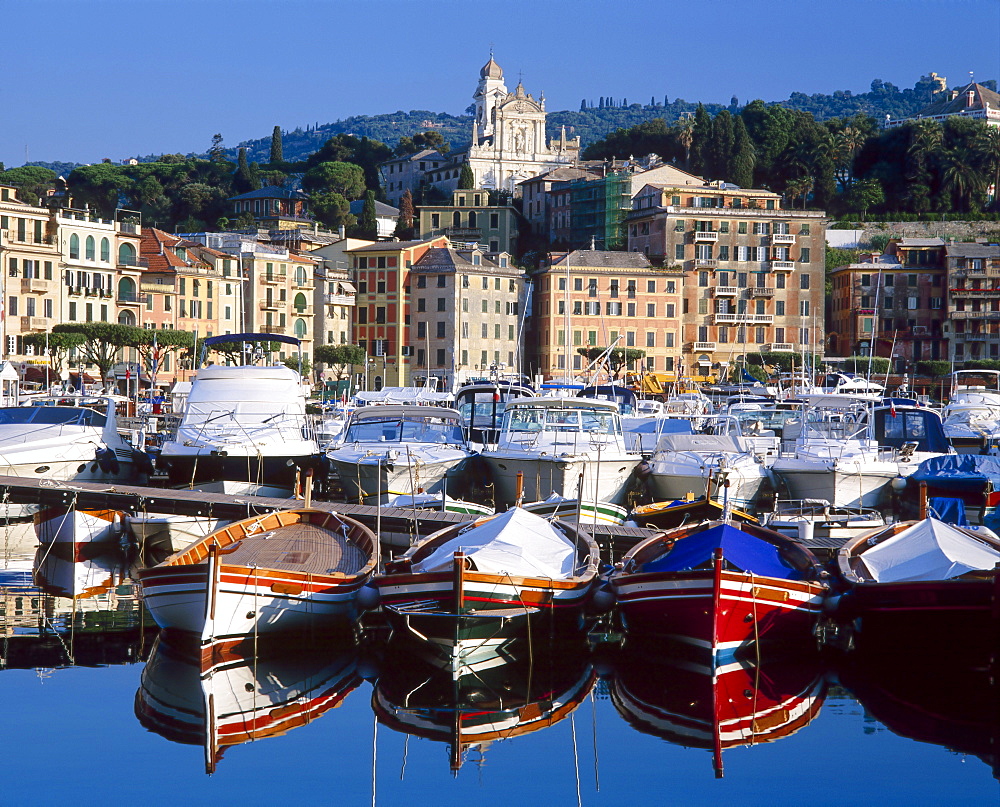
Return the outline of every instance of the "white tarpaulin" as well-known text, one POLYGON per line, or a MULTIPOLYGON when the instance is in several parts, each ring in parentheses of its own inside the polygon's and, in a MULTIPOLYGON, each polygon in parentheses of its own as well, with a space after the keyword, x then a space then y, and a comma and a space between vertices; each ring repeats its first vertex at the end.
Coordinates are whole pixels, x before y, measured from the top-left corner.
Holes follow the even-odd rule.
POLYGON ((895 582, 951 579, 973 570, 990 570, 1000 561, 1000 552, 984 541, 936 519, 927 518, 891 538, 865 551, 860 557, 876 582, 895 582))
POLYGON ((573 575, 576 567, 575 548, 571 541, 544 519, 520 508, 515 507, 459 534, 441 545, 431 555, 412 566, 414 572, 440 571, 452 567, 455 552, 461 551, 473 559, 477 570, 485 573, 558 579, 566 579, 573 575))

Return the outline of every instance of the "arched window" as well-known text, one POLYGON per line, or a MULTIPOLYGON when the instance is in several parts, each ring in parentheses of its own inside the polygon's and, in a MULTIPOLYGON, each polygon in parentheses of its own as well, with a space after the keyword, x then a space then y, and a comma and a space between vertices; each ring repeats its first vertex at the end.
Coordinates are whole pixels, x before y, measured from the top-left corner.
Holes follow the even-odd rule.
POLYGON ((118 297, 120 301, 129 302, 137 302, 135 281, 131 278, 124 277, 119 280, 118 287, 118 297))
POLYGON ((295 296, 293 304, 297 314, 302 314, 306 311, 307 305, 306 297, 303 293, 299 293, 295 296))
POLYGON ((118 261, 119 265, 133 266, 137 265, 135 249, 133 245, 127 242, 121 244, 118 251, 118 261))
POLYGON ((123 325, 136 326, 136 318, 132 311, 126 309, 126 310, 121 311, 118 317, 118 323, 123 325))
POLYGON ((298 286, 307 286, 307 275, 305 267, 297 266, 295 272, 295 284, 298 286))
POLYGON ((106 263, 110 261, 110 240, 102 237, 100 251, 100 260, 106 263))
POLYGON ((93 236, 87 236, 85 244, 85 256, 86 260, 92 261, 96 260, 96 243, 93 236))
POLYGON ((461 227, 461 216, 460 212, 456 211, 453 214, 453 227, 461 227))
POLYGON ((307 325, 304 319, 299 318, 295 320, 294 327, 294 332, 297 338, 301 339, 306 337, 307 331, 307 325))
POLYGON ((374 391, 380 391, 383 387, 383 377, 380 375, 376 375, 373 381, 374 391))
POLYGON ((476 227, 477 215, 474 211, 470 211, 468 218, 468 225, 471 229, 476 227))
POLYGON ((69 249, 69 257, 72 259, 79 259, 80 255, 80 243, 79 236, 75 233, 70 236, 69 249))

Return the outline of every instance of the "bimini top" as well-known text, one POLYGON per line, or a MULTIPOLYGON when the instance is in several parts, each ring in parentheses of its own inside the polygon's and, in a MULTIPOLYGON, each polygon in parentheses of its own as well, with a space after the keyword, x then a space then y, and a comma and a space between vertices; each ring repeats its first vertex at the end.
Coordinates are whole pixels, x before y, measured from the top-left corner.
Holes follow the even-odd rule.
POLYGON ((565 397, 555 396, 541 396, 537 397, 512 400, 507 402, 506 407, 507 411, 517 408, 579 409, 606 410, 618 413, 618 406, 616 402, 591 398, 565 397))
POLYGON ((641 572, 677 572, 710 569, 714 563, 715 549, 722 548, 725 567, 778 579, 801 579, 802 573, 783 562, 779 547, 754 535, 727 524, 720 524, 698 532, 689 534, 677 540, 670 551, 654 560, 643 564, 641 572))

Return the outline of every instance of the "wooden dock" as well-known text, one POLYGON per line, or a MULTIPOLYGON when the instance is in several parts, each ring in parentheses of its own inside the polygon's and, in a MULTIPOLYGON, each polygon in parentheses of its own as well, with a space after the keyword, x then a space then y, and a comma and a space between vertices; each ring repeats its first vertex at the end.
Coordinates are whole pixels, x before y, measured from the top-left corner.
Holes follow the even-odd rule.
MULTIPOLYGON (((5 501, 71 509, 104 509, 124 511, 134 514, 172 514, 231 520, 236 520, 279 510, 303 506, 303 500, 228 494, 185 489, 159 488, 105 483, 67 482, 0 475, 0 521, 3 517, 5 501)), ((378 533, 383 542, 393 546, 407 546, 414 540, 453 524, 470 520, 469 514, 313 500, 310 505, 315 509, 337 513, 357 520, 378 533)), ((646 528, 597 524, 585 526, 602 548, 605 560, 614 562, 637 542, 655 533, 646 528)), ((818 539, 809 543, 809 548, 822 557, 834 554, 842 542, 818 539)))

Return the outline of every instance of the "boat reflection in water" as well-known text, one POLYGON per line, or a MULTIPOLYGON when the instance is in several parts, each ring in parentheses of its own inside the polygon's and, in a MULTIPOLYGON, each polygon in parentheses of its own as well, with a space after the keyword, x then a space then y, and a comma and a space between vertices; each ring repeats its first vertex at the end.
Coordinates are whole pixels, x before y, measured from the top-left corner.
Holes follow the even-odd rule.
POLYGON ((1000 689, 997 682, 998 667, 972 667, 956 664, 943 657, 933 658, 929 652, 889 658, 860 652, 853 655, 839 672, 841 682, 873 717, 896 735, 944 747, 952 751, 977 757, 991 769, 994 778, 1000 779, 1000 689))
POLYGON ((716 778, 723 777, 722 752, 731 748, 775 741, 791 735, 811 722, 819 714, 827 688, 818 659, 812 656, 755 666, 748 663, 734 663, 717 667, 712 675, 695 666, 676 666, 665 661, 665 657, 636 649, 625 654, 616 666, 611 688, 611 698, 618 711, 637 730, 660 737, 680 746, 712 750, 716 778))
POLYGON ((521 640, 502 646, 490 657, 477 657, 474 663, 453 668, 430 649, 412 640, 395 640, 386 647, 386 660, 372 697, 372 706, 379 722, 396 731, 450 744, 450 769, 457 773, 471 750, 483 754, 493 741, 513 738, 551 726, 569 716, 590 693, 597 679, 585 650, 574 645, 560 648, 535 646, 530 654, 528 642, 521 640))
POLYGON ((276 646, 268 646, 262 655, 228 653, 207 667, 194 643, 170 642, 161 634, 145 667, 135 699, 135 715, 144 727, 174 742, 203 745, 206 773, 213 773, 225 750, 230 746, 281 735, 318 718, 341 703, 362 681, 357 672, 357 649, 354 644, 303 652, 307 644, 285 645, 285 653, 276 646))
POLYGON ((35 527, 39 543, 35 554, 34 575, 36 584, 45 592, 74 599, 88 599, 105 593, 126 582, 128 567, 127 546, 122 512, 107 510, 69 510, 62 508, 46 508, 35 517, 35 527))

